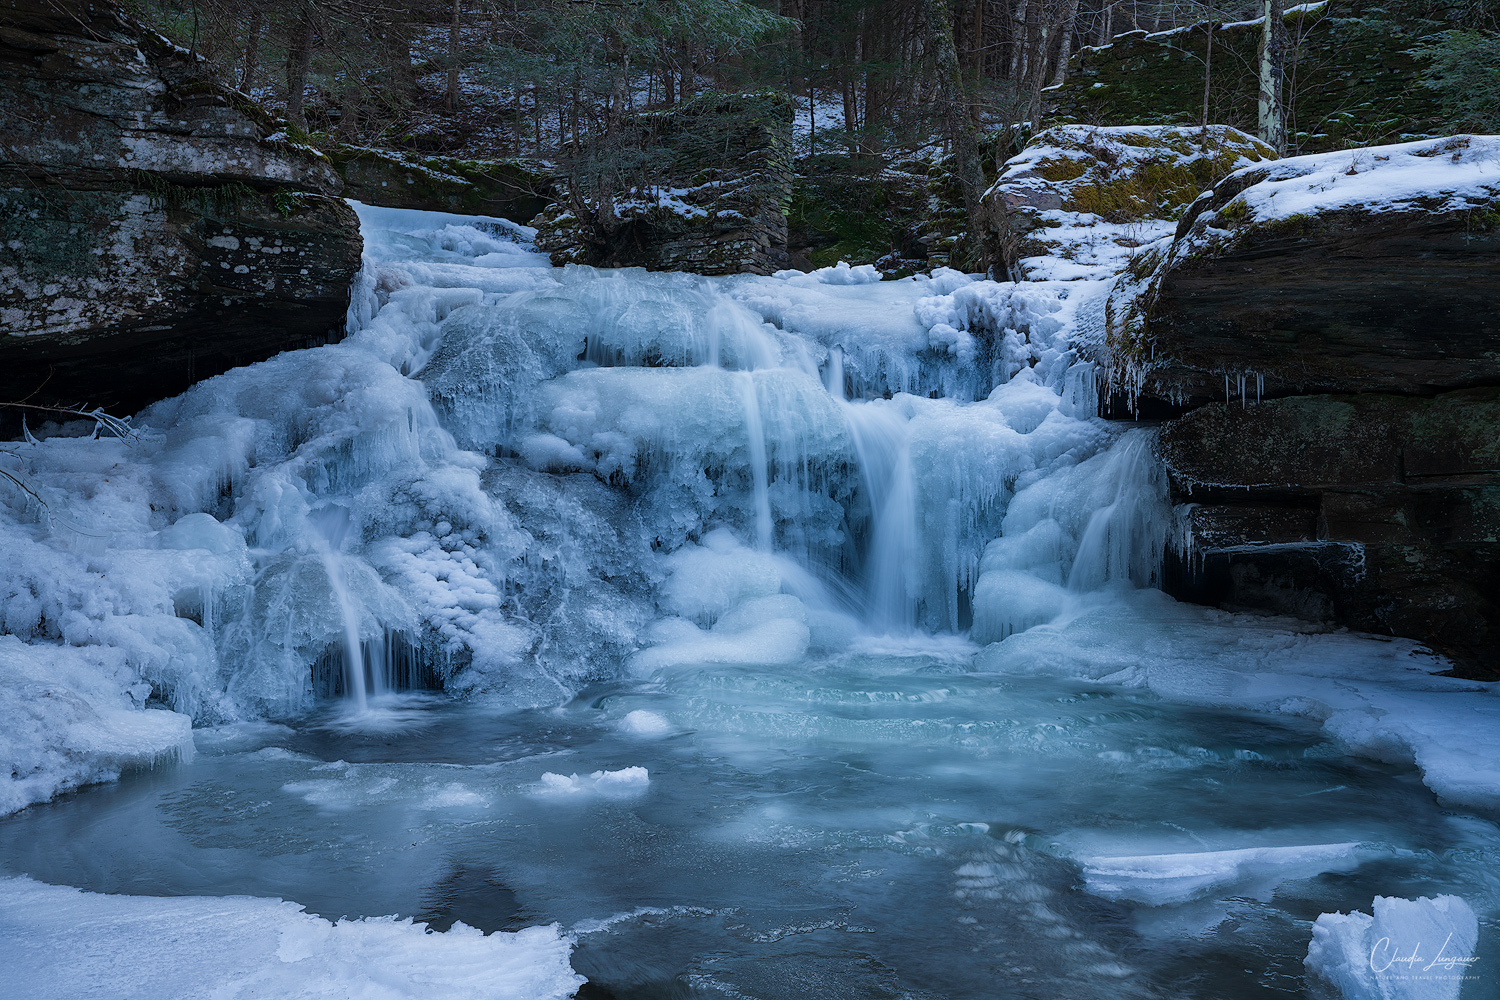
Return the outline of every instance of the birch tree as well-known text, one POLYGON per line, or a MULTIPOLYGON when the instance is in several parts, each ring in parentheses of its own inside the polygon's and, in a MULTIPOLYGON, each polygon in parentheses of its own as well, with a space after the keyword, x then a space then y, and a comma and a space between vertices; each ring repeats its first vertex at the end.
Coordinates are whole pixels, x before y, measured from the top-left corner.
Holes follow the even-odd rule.
POLYGON ((1263 0, 1264 25, 1260 57, 1258 116, 1260 137, 1281 155, 1286 154, 1286 120, 1284 102, 1284 80, 1287 39, 1284 16, 1284 0, 1263 0))

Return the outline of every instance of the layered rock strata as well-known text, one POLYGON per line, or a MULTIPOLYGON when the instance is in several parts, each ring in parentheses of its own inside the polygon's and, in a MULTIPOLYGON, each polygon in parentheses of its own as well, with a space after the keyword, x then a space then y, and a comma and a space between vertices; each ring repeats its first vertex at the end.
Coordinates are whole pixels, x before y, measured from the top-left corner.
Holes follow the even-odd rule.
POLYGON ((0 14, 0 88, 11 100, 8 132, 0 148, 0 399, 87 401, 128 411, 234 366, 340 334, 362 248, 357 220, 340 197, 340 178, 324 156, 277 133, 251 100, 214 82, 203 61, 136 23, 112 4, 10 0, 0 14))

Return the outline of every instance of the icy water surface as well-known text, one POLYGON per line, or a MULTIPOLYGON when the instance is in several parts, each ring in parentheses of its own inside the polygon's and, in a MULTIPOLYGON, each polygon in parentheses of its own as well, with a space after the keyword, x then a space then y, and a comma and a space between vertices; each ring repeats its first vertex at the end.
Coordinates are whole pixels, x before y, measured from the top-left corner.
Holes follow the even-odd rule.
POLYGON ((586 691, 563 708, 506 713, 432 697, 377 701, 368 715, 350 719, 338 704, 292 722, 199 731, 197 759, 31 809, 0 824, 0 872, 111 894, 283 896, 327 917, 403 914, 445 931, 457 920, 492 932, 557 921, 577 939, 572 966, 589 980, 582 998, 1215 997, 1307 995, 1302 962, 1316 915, 1368 906, 1372 897, 1480 891, 1494 879, 1496 831, 1488 822, 1443 811, 1414 771, 1345 757, 1296 720, 1167 705, 1148 695, 1085 682, 973 673, 972 648, 954 639, 923 648, 889 646, 786 667, 680 666, 586 691), (1165 875, 1140 856, 1200 854, 1194 873, 1165 875), (1252 848, 1316 848, 1251 857, 1212 854, 1252 848))

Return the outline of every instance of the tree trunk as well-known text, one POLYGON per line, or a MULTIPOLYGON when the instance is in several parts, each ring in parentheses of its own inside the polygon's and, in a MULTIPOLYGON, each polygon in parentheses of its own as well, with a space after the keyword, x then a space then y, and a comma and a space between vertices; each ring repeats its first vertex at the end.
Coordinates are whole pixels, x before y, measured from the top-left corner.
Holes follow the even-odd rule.
POLYGON ((1059 30, 1061 34, 1060 45, 1056 70, 1052 82, 1052 86, 1059 86, 1064 82, 1068 63, 1072 53, 1072 38, 1078 11, 1078 0, 1068 0, 1059 30))
POLYGON ((1206 46, 1202 114, 1203 138, 1206 144, 1208 136, 1208 126, 1210 122, 1210 91, 1212 75, 1212 63, 1214 39, 1214 14, 1212 0, 1209 0, 1207 8, 1206 34, 1206 46))
POLYGON ((252 11, 248 25, 245 54, 239 86, 240 91, 248 92, 252 85, 258 65, 259 45, 264 23, 264 12, 257 6, 252 11))
POLYGON ((459 67, 458 62, 461 31, 461 10, 462 0, 454 0, 448 43, 448 60, 446 105, 450 111, 457 109, 459 101, 459 67))
POLYGON ((932 44, 939 74, 946 91, 946 114, 949 137, 956 161, 956 172, 968 219, 968 232, 974 263, 988 272, 994 264, 989 219, 983 200, 985 182, 978 130, 968 114, 968 101, 953 35, 953 23, 946 0, 926 0, 924 11, 928 36, 932 44))
POLYGON ((314 27, 310 16, 305 11, 298 28, 294 45, 288 56, 288 96, 287 119, 300 127, 305 128, 306 124, 303 117, 304 95, 307 77, 309 73, 314 39, 314 27))
POLYGON ((1018 83, 1026 77, 1026 52, 1029 33, 1027 29, 1028 0, 1020 0, 1013 16, 1012 47, 1009 79, 1018 83))
POLYGON ((1283 101, 1286 37, 1284 17, 1284 0, 1263 0, 1263 10, 1265 21, 1260 57, 1259 96, 1258 104, 1260 137, 1282 155, 1286 152, 1285 112, 1283 101))

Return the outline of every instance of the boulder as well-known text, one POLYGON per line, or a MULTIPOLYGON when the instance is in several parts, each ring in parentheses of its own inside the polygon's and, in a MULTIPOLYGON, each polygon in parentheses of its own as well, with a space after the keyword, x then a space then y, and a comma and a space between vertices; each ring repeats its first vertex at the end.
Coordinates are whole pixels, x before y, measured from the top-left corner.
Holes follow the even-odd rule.
POLYGON ((1227 398, 1366 392, 1429 395, 1462 387, 1500 384, 1500 198, 1500 137, 1456 136, 1442 139, 1292 158, 1236 171, 1198 199, 1182 217, 1171 245, 1144 257, 1120 281, 1108 307, 1106 340, 1098 354, 1110 384, 1138 406, 1157 413, 1178 412, 1227 398))
POLYGON ((1470 675, 1500 678, 1500 406, 1500 387, 1447 392, 1430 398, 1381 394, 1313 395, 1248 403, 1211 403, 1165 426, 1159 443, 1183 521, 1184 548, 1169 587, 1180 597, 1229 607, 1292 614, 1369 631, 1417 638, 1453 658, 1470 675))
POLYGON ((83 401, 131 410, 227 368, 340 335, 362 248, 356 217, 339 196, 343 184, 326 156, 281 134, 251 100, 215 82, 203 61, 136 23, 110 2, 10 0, 0 14, 0 87, 12 103, 6 143, 0 149, 0 328, 0 399, 83 401))
POLYGON ((1072 125, 1049 128, 1035 136, 1022 152, 1008 160, 985 197, 1009 265, 1017 275, 1031 280, 1111 278, 1145 249, 1171 236, 1180 215, 1207 188, 1237 169, 1276 159, 1276 153, 1266 144, 1231 127, 1138 126, 1104 127, 1072 125))
POLYGON ((606 267, 642 266, 652 270, 695 272, 700 274, 771 273, 787 265, 787 211, 793 191, 791 144, 792 106, 784 93, 731 94, 705 93, 678 107, 633 115, 600 148, 579 152, 563 187, 563 197, 535 220, 537 249, 550 254, 554 266, 575 263, 606 267), (617 184, 620 173, 650 178, 651 182, 617 184))

